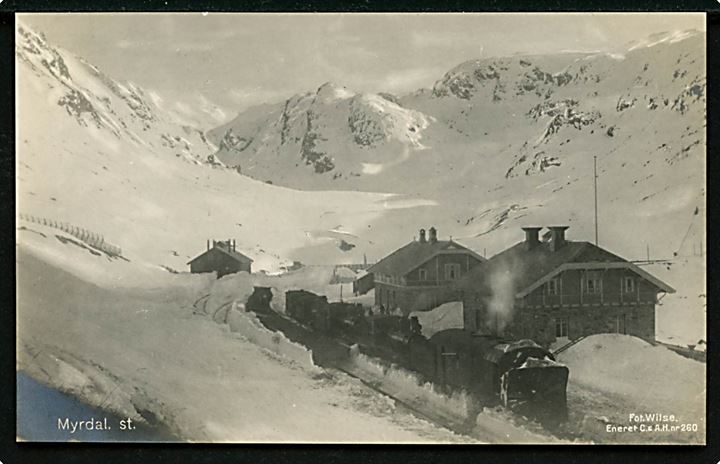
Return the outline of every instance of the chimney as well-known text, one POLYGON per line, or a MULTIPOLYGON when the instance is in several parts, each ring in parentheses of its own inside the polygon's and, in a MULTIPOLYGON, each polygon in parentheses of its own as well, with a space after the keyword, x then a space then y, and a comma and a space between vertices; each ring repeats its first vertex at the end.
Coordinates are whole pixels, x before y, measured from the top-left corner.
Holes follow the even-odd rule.
POLYGON ((207 239, 207 250, 211 249, 210 248, 210 241, 211 240, 207 239))
POLYGON ((419 242, 421 243, 425 243, 427 242, 426 238, 426 234, 425 229, 420 229, 419 234, 419 242))
POLYGON ((437 231, 434 226, 429 229, 429 239, 430 243, 436 243, 437 241, 437 231))
POLYGON ((570 226, 549 226, 548 228, 551 233, 550 248, 553 252, 558 250, 565 245, 566 241, 565 236, 565 232, 570 226))
POLYGON ((536 247, 540 243, 539 238, 539 232, 543 227, 522 227, 522 229, 525 233, 525 249, 530 250, 536 247))

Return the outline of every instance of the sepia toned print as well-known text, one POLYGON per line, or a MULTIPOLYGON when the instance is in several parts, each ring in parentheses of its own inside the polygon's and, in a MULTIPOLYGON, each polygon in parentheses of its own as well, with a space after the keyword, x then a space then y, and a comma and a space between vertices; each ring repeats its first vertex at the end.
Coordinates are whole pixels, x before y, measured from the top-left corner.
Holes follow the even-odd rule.
POLYGON ((706 111, 705 15, 695 14, 21 14, 16 17, 17 156, 17 441, 304 443, 704 444, 706 427, 706 233, 705 149, 706 111))

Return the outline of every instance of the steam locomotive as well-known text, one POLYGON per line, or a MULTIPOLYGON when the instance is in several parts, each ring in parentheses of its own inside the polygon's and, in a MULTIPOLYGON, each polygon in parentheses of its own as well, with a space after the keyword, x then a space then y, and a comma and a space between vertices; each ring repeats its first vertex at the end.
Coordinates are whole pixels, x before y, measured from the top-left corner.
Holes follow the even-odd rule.
POLYGON ((273 330, 282 330, 288 337, 311 348, 316 362, 321 365, 340 361, 348 356, 347 347, 356 344, 363 353, 388 361, 417 373, 425 380, 448 392, 462 390, 472 395, 483 405, 499 404, 547 425, 556 425, 567 419, 566 389, 569 371, 567 367, 556 362, 552 353, 530 340, 505 340, 499 337, 476 335, 461 329, 447 329, 436 333, 428 339, 421 334, 421 328, 418 319, 392 315, 371 314, 360 304, 328 302, 326 297, 303 290, 286 291, 286 313, 297 325, 269 309, 270 290, 257 290, 248 302, 247 308, 256 312, 263 323, 273 330))

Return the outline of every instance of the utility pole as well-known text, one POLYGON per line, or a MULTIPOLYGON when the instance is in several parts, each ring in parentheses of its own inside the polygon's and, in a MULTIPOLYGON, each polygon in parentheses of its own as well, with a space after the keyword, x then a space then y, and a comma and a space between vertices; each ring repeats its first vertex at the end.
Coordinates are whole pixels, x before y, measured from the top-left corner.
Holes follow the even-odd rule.
POLYGON ((594 205, 595 227, 595 245, 598 246, 598 211, 597 188, 597 156, 594 156, 594 205))
POLYGON ((649 244, 646 244, 647 250, 647 260, 649 263, 650 259, 650 249, 649 244))

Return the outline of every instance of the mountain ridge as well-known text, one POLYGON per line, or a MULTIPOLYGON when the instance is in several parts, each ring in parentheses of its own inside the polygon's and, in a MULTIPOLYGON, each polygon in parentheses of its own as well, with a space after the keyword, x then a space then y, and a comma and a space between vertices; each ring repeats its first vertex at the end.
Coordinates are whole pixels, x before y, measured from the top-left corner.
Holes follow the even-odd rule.
MULTIPOLYGON (((618 113, 638 104, 654 110, 668 108, 687 111, 688 102, 704 104, 704 71, 701 66, 694 66, 694 81, 687 82, 688 70, 674 70, 682 75, 671 78, 677 85, 657 81, 648 67, 657 57, 641 55, 653 52, 655 46, 684 46, 689 42, 702 40, 703 32, 660 35, 644 46, 636 46, 620 57, 610 53, 562 53, 550 56, 526 55, 468 60, 452 68, 439 79, 431 89, 420 89, 402 96, 386 99, 380 94, 362 94, 391 102, 408 114, 420 117, 408 119, 421 123, 405 127, 407 137, 395 137, 402 144, 393 146, 393 138, 388 136, 396 127, 363 108, 352 112, 334 112, 333 117, 338 121, 349 120, 350 128, 359 128, 359 134, 345 134, 335 128, 312 127, 313 121, 323 116, 321 108, 305 108, 297 104, 313 93, 298 94, 286 100, 282 116, 281 144, 273 143, 272 115, 255 113, 252 107, 232 121, 208 132, 208 137, 217 144, 226 136, 242 133, 241 141, 253 140, 229 156, 228 150, 218 149, 217 157, 230 165, 239 165, 245 174, 291 187, 307 189, 347 188, 371 191, 394 191, 398 193, 418 193, 409 189, 391 190, 398 185, 390 174, 384 181, 375 181, 386 167, 416 162, 417 153, 437 145, 436 138, 444 145, 449 137, 480 138, 470 133, 489 121, 477 121, 476 112, 486 110, 488 104, 505 106, 506 113, 523 112, 544 125, 536 134, 524 138, 525 146, 516 147, 517 153, 504 169, 507 175, 540 173, 560 164, 563 155, 531 150, 558 132, 563 126, 615 133, 616 124, 605 122, 607 113, 618 113), (644 67, 633 71, 636 81, 620 82, 615 69, 627 75, 628 63, 645 60, 644 67), (303 143, 291 150, 279 148, 292 130, 303 143), (429 126, 441 126, 436 137, 426 135, 429 126), (253 126, 243 123, 248 114, 254 114, 253 126), (640 84, 651 89, 641 94, 636 89, 640 84), (603 98, 612 98, 612 104, 599 104, 603 98), (304 113, 306 118, 298 124, 298 113, 304 113), (584 87, 598 87, 595 91, 584 92, 584 87), (370 121, 363 125, 353 123, 359 120, 370 121), (288 107, 295 112, 287 115, 288 107), (302 162, 295 166, 298 156, 302 162), (315 165, 308 159, 320 161, 315 165)), ((343 90, 345 96, 357 95, 342 86, 325 83, 316 92, 328 86, 343 90)), ((689 49, 699 49, 694 43, 689 49)))

